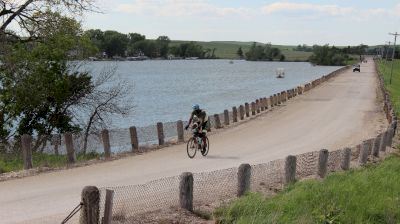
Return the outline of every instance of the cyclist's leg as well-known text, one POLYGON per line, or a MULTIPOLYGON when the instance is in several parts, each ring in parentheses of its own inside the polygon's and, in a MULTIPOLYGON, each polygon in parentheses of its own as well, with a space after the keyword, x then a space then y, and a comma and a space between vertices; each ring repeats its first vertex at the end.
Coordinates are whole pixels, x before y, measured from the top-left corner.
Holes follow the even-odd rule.
POLYGON ((209 126, 209 121, 207 121, 203 123, 202 127, 203 133, 202 140, 204 144, 203 145, 203 149, 206 149, 207 145, 206 136, 207 131, 209 127, 208 124, 209 126))

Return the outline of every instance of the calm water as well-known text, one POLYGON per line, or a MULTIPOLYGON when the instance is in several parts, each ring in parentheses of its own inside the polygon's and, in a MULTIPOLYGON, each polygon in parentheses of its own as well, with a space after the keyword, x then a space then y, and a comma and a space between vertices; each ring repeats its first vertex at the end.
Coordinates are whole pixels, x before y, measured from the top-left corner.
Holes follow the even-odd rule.
POLYGON ((117 66, 117 75, 134 86, 131 97, 134 103, 134 111, 128 117, 113 117, 113 128, 126 128, 133 125, 140 127, 154 124, 159 121, 164 122, 188 119, 192 104, 197 103, 211 114, 220 113, 225 109, 231 110, 232 106, 237 106, 246 102, 250 102, 254 99, 267 96, 300 85, 340 68, 331 66, 313 66, 309 63, 295 62, 261 62, 235 61, 231 65, 228 60, 176 60, 168 61, 159 61, 115 62, 90 62, 85 66, 95 74, 105 67, 117 66), (286 76, 283 80, 275 78, 275 72, 276 68, 284 68, 286 76))

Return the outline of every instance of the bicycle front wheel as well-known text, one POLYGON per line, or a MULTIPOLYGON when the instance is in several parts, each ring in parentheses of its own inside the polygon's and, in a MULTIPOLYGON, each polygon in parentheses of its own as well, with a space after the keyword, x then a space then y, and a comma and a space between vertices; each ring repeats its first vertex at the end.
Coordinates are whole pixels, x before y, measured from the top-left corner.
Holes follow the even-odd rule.
POLYGON ((204 157, 205 156, 207 155, 209 151, 209 147, 210 145, 208 137, 207 136, 205 137, 206 141, 206 145, 205 149, 202 150, 201 153, 204 157))
POLYGON ((197 144, 194 138, 192 137, 188 140, 187 145, 187 154, 189 158, 194 158, 195 154, 196 156, 197 148, 197 144))

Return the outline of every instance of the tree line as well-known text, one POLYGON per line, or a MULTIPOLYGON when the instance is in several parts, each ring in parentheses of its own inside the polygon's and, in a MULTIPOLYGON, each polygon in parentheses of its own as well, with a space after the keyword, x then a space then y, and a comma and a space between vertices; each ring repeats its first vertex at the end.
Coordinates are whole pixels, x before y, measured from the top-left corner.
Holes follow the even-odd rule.
POLYGON ((237 52, 237 53, 240 58, 244 58, 243 57, 247 60, 252 61, 272 61, 276 60, 283 61, 285 60, 285 55, 281 53, 280 49, 276 47, 271 47, 273 46, 269 43, 265 44, 257 44, 255 41, 251 46, 248 52, 244 53, 240 46, 237 52))
POLYGON ((103 31, 99 29, 91 29, 86 31, 84 35, 91 41, 96 48, 97 56, 111 58, 117 56, 121 57, 144 56, 151 58, 157 58, 180 57, 184 58, 188 57, 209 58, 216 58, 215 53, 216 49, 202 48, 204 47, 194 42, 183 43, 171 45, 171 39, 167 36, 159 36, 156 40, 146 39, 146 36, 139 33, 130 33, 126 34, 111 30, 103 31))

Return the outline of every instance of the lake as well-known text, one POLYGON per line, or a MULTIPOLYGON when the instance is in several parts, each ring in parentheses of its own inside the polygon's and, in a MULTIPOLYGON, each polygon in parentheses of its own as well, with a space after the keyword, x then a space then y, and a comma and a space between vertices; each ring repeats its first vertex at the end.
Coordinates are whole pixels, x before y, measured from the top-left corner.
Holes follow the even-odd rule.
POLYGON ((237 106, 245 102, 249 102, 261 97, 268 97, 272 94, 286 90, 315 79, 340 68, 336 66, 313 66, 309 63, 301 62, 253 62, 241 60, 233 60, 233 64, 228 60, 150 60, 146 61, 123 61, 119 62, 101 61, 90 62, 86 63, 84 68, 91 71, 94 77, 105 67, 116 66, 116 72, 120 78, 133 86, 132 94, 128 97, 133 100, 134 110, 128 117, 112 117, 112 128, 127 128, 131 126, 141 127, 155 124, 157 122, 167 122, 188 119, 194 103, 198 104, 210 114, 221 113, 225 109, 231 110, 232 106, 237 106), (276 79, 276 68, 285 68, 285 79, 276 79))

